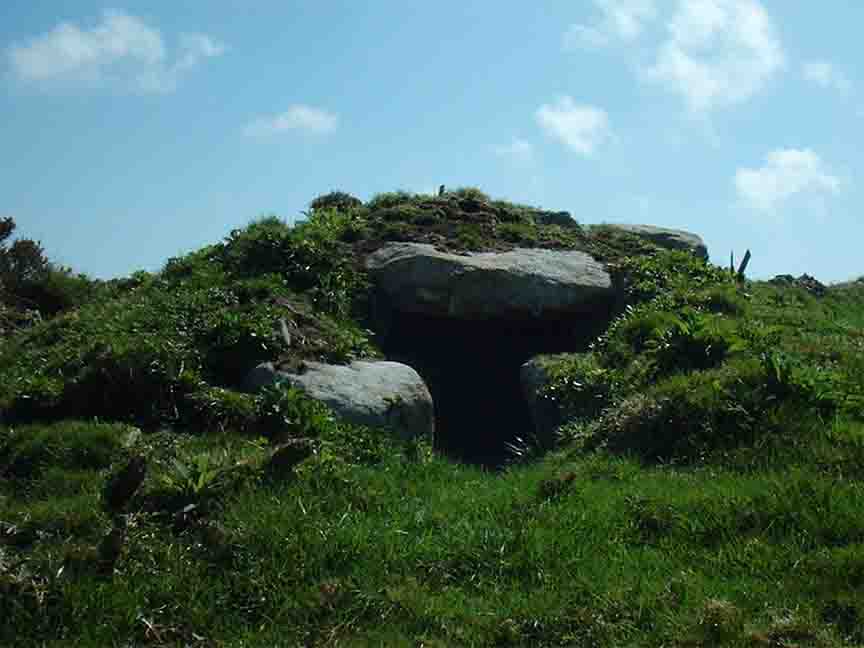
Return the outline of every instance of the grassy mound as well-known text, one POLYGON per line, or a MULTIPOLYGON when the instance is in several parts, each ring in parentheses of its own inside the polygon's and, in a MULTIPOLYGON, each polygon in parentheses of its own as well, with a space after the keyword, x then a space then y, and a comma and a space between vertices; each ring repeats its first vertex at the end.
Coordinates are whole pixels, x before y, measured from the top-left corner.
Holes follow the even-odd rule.
POLYGON ((394 193, 363 203, 337 191, 315 200, 305 222, 290 228, 275 218, 262 219, 193 254, 169 261, 161 271, 104 283, 75 280, 76 298, 43 321, 22 320, 0 343, 0 645, 32 646, 510 645, 515 646, 843 646, 864 644, 864 521, 860 467, 864 461, 864 283, 836 284, 818 299, 799 286, 733 280, 729 273, 681 252, 666 252, 608 228, 586 231, 551 212, 492 200, 467 188, 435 197, 394 193), (608 262, 626 289, 627 308, 587 352, 564 355, 551 364, 546 394, 564 413, 557 449, 542 458, 517 448, 510 468, 494 474, 436 457, 425 442, 407 443, 335 419, 327 408, 294 390, 271 389, 254 396, 236 390, 246 371, 264 359, 292 366, 311 359, 338 362, 381 355, 367 326, 368 288, 363 256, 389 240, 425 241, 456 252, 530 245, 586 250, 608 262))
POLYGON ((368 329, 369 283, 363 267, 364 256, 390 240, 430 242, 450 251, 502 250, 522 245, 584 249, 603 259, 622 258, 627 253, 654 249, 634 237, 601 230, 588 237, 575 222, 569 227, 544 224, 550 212, 489 199, 478 190, 464 189, 435 198, 398 193, 378 195, 365 205, 338 191, 315 200, 307 220, 292 228, 270 216, 233 231, 221 242, 180 258, 171 258, 159 273, 142 272, 85 290, 76 282, 77 304, 0 342, 0 408, 9 422, 73 417, 133 421, 150 426, 220 424, 213 410, 246 411, 252 406, 239 395, 224 392, 239 387, 248 371, 266 359, 295 369, 303 360, 338 362, 381 356, 368 329), (280 319, 286 322, 291 344, 281 335, 280 319))

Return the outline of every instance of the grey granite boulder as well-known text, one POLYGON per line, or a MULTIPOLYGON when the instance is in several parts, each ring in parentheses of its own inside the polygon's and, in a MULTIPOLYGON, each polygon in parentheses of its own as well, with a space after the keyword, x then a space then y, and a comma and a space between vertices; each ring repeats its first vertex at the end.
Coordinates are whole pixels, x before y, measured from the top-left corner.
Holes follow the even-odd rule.
POLYGON ((590 226, 618 229, 641 237, 662 248, 692 251, 697 257, 707 260, 708 256, 707 248, 700 236, 683 230, 665 228, 649 225, 627 224, 604 224, 599 226, 590 226))
POLYGON ((356 361, 348 365, 334 365, 305 361, 305 371, 294 373, 280 371, 271 363, 263 363, 251 371, 246 380, 247 391, 256 392, 269 385, 288 384, 304 391, 307 395, 328 405, 336 415, 350 422, 377 428, 390 428, 403 439, 422 437, 431 439, 434 434, 434 409, 431 395, 424 381, 412 367, 398 362, 380 361, 356 361))
POLYGON ((393 307, 403 311, 467 319, 478 319, 512 315, 530 315, 538 317, 547 312, 561 313, 578 311, 594 298, 614 298, 615 292, 611 278, 602 264, 584 252, 526 248, 518 248, 511 251, 455 254, 439 251, 433 245, 416 243, 393 243, 382 247, 367 258, 366 264, 377 289, 386 295, 393 307))
POLYGON ((551 399, 542 398, 540 392, 550 381, 548 369, 550 363, 555 362, 555 356, 538 355, 532 358, 520 367, 520 380, 522 391, 530 413, 536 438, 543 447, 551 447, 554 442, 554 431, 562 422, 560 407, 551 399))

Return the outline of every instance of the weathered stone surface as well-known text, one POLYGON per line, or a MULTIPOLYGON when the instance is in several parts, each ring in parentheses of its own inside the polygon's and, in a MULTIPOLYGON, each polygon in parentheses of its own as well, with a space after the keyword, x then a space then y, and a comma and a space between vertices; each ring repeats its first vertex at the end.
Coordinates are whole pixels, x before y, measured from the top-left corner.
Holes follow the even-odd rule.
POLYGON ((339 416, 350 422, 377 428, 390 428, 403 438, 432 437, 434 433, 434 416, 432 398, 424 381, 412 367, 398 362, 380 361, 356 361, 348 365, 333 365, 306 361, 304 372, 297 374, 279 371, 270 363, 263 363, 250 372, 246 382, 246 389, 255 392, 268 385, 286 383, 303 390, 309 396, 326 404, 339 416))
POLYGON ((681 230, 658 227, 650 225, 628 224, 603 224, 602 227, 614 228, 640 236, 661 247, 669 249, 687 250, 692 252, 700 258, 708 260, 708 250, 701 237, 695 234, 681 230))
POLYGON ((535 214, 535 223, 542 225, 556 225, 569 228, 579 228, 577 220, 573 219, 570 213, 566 211, 540 211, 535 214))
POLYGON ((384 246, 368 257, 366 264, 378 289, 386 295, 392 307, 404 311, 468 319, 493 318, 497 316, 528 315, 538 317, 547 312, 562 313, 579 310, 594 298, 613 298, 615 292, 610 276, 600 262, 584 252, 525 248, 504 252, 471 253, 460 255, 437 251, 433 245, 413 243, 395 243, 384 246))
POLYGON ((537 440, 546 447, 550 447, 554 442, 554 431, 562 422, 560 409, 554 401, 540 397, 540 391, 550 382, 548 367, 558 359, 556 354, 535 356, 521 366, 519 376, 523 394, 528 406, 537 440))
POLYGON ((280 444, 273 452, 267 462, 265 470, 272 476, 283 477, 293 474, 294 469, 296 466, 315 453, 315 444, 312 439, 304 438, 296 438, 294 439, 287 439, 280 444))
POLYGON ((250 393, 257 393, 266 387, 272 386, 285 380, 285 376, 289 372, 278 370, 273 362, 264 362, 259 364, 248 373, 245 378, 242 386, 244 391, 250 393))
MULTIPOLYGON (((587 413, 605 403, 604 382, 594 372, 589 354, 579 353, 614 318, 623 298, 604 265, 584 251, 520 248, 504 252, 450 253, 420 242, 392 242, 369 254, 364 261, 375 289, 372 326, 384 355, 399 362, 355 362, 345 367, 308 362, 303 366, 261 364, 247 376, 247 386, 252 392, 277 382, 286 382, 304 390, 309 396, 325 403, 345 420, 374 427, 390 427, 403 438, 437 435, 436 448, 459 459, 494 466, 502 465, 504 449, 513 440, 532 436, 543 447, 553 447, 557 428, 575 411, 587 413), (571 360, 579 374, 585 368, 585 388, 569 395, 564 406, 539 395, 549 381, 551 365, 575 354, 571 360)), ((690 250, 705 259, 707 250, 699 237, 685 232, 643 225, 614 226, 665 247, 690 250)), ((460 211, 473 216, 486 213, 487 204, 465 199, 460 211)), ((550 212, 550 218, 564 224, 570 215, 550 212)))
POLYGON ((137 455, 131 458, 123 468, 109 476, 103 488, 102 496, 105 507, 112 512, 119 512, 130 501, 144 481, 147 471, 147 462, 145 457, 137 455))

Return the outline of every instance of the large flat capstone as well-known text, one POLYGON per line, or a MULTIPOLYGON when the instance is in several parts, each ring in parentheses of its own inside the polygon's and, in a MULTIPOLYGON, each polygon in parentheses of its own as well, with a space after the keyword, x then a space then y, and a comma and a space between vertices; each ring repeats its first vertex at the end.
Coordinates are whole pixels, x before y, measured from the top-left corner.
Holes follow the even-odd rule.
POLYGON ((469 319, 492 318, 498 316, 531 315, 537 318, 548 312, 563 313, 579 311, 596 298, 613 298, 615 293, 611 277, 602 264, 584 252, 526 248, 518 248, 511 251, 458 254, 439 251, 433 245, 417 243, 392 243, 381 248, 368 257, 366 263, 377 289, 387 296, 392 307, 402 311, 469 319))

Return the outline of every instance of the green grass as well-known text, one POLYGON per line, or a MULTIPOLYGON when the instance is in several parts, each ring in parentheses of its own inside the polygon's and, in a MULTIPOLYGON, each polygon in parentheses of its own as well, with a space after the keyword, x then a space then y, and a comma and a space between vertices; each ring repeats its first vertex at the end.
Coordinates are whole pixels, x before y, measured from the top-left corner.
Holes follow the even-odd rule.
POLYGON ((54 576, 73 554, 97 543, 93 528, 110 526, 98 513, 93 488, 77 496, 29 498, 25 506, 3 502, 0 519, 15 519, 27 511, 40 537, 30 549, 4 547, 5 556, 22 555, 28 570, 43 577, 28 590, 21 584, 5 610, 16 620, 3 639, 23 641, 67 638, 79 645, 117 645, 119 640, 184 642, 202 636, 217 645, 352 645, 411 642, 474 645, 715 645, 728 634, 729 645, 774 645, 756 638, 795 634, 800 645, 842 645, 842 634, 860 644, 861 587, 864 576, 864 528, 860 512, 862 483, 814 469, 767 470, 746 474, 715 467, 681 470, 644 467, 633 461, 597 455, 569 458, 560 453, 540 464, 491 475, 436 459, 412 462, 393 448, 374 465, 352 465, 321 457, 309 461, 292 482, 251 483, 225 496, 206 518, 183 528, 155 513, 133 513, 125 553, 112 576, 99 576, 86 570, 54 576), (220 540, 208 544, 206 529, 218 524, 220 540))
POLYGON ((0 394, 5 419, 0 429, 0 645, 31 646, 561 646, 864 646, 864 284, 851 282, 818 299, 795 287, 736 281, 684 253, 662 253, 603 230, 587 244, 604 251, 627 286, 627 309, 592 348, 552 364, 548 395, 563 411, 559 445, 549 454, 491 472, 445 460, 422 442, 402 443, 376 431, 339 422, 324 408, 294 391, 244 395, 231 387, 240 346, 246 363, 259 357, 243 344, 288 359, 373 357, 377 350, 363 326, 365 284, 353 254, 375 243, 376 219, 414 241, 418 226, 450 232, 452 245, 498 245, 483 222, 455 224, 456 203, 499 213, 497 235, 514 242, 552 240, 556 233, 529 220, 531 208, 490 200, 473 188, 436 197, 386 193, 363 205, 337 192, 313 204, 309 220, 293 229, 267 217, 231 234, 224 242, 170 262, 157 274, 143 273, 98 289, 99 298, 16 333, 0 344, 0 394), (137 455, 147 459, 146 480, 119 512, 106 507, 105 484, 137 455), (276 469, 270 458, 284 437, 309 440, 309 455, 292 469, 276 469), (301 345, 287 350, 270 334, 273 322, 289 315, 301 345), (85 417, 71 407, 77 394, 101 394, 106 384, 116 390, 107 406, 97 399, 85 417), (291 300, 293 310, 281 310, 275 298, 291 300))

